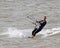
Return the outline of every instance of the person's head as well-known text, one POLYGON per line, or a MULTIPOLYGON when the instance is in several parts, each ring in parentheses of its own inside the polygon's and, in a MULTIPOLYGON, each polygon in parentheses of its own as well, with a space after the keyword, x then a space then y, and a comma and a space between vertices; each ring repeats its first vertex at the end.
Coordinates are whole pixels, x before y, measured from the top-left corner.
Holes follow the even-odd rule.
POLYGON ((44 20, 46 20, 46 16, 44 16, 44 20))

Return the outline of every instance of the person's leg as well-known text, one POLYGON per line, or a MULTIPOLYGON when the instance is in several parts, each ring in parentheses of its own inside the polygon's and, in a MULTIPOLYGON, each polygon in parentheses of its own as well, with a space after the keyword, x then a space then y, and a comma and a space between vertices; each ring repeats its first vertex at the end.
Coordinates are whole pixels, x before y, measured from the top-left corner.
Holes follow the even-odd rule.
POLYGON ((35 28, 32 32, 32 38, 36 37, 35 36, 35 32, 37 31, 37 28, 35 28))
POLYGON ((34 32, 38 29, 36 28, 32 31, 32 35, 34 35, 34 32))
POLYGON ((35 36, 38 32, 42 30, 41 26, 40 28, 37 29, 34 33, 34 38, 35 36))

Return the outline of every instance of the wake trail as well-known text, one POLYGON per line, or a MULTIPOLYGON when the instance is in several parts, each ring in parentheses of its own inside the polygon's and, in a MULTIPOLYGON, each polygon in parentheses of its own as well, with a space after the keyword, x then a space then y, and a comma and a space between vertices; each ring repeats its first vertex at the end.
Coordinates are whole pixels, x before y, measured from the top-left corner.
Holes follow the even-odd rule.
MULTIPOLYGON (((8 37, 13 38, 11 37, 15 37, 24 38, 32 35, 32 33, 33 29, 25 29, 21 30, 11 27, 9 28, 7 28, 9 29, 5 32, 1 34, 0 35, 8 35, 8 37)), ((42 35, 42 37, 47 37, 55 34, 60 33, 60 27, 56 28, 48 29, 44 29, 37 34, 38 35, 42 35)))

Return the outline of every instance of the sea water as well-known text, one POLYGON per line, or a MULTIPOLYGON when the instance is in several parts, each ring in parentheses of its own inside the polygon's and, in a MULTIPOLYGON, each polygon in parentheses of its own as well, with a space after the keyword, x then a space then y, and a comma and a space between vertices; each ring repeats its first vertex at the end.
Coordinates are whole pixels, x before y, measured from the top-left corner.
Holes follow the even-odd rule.
POLYGON ((0 0, 0 48, 60 48, 60 0, 0 0), (41 31, 36 35, 35 39, 32 39, 28 38, 29 35, 30 37, 34 28, 34 24, 30 23, 32 22, 36 20, 36 19, 41 20, 43 19, 43 16, 47 16, 47 23, 45 27, 44 27, 42 31, 41 31))

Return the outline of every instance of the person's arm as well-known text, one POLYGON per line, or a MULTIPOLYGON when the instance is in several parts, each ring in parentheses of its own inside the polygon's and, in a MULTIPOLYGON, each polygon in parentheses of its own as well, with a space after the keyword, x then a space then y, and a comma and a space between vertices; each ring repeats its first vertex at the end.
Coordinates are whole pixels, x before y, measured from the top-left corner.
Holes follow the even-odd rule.
POLYGON ((41 22, 36 20, 35 22, 31 22, 36 25, 36 23, 40 23, 41 22))
POLYGON ((36 22, 31 22, 35 25, 36 25, 36 22))

